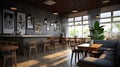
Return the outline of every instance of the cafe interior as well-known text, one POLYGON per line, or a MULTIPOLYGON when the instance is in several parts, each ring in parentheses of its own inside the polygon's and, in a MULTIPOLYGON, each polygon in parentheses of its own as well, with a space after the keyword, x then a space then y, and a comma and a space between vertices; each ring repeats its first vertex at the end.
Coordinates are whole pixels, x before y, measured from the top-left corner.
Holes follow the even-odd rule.
POLYGON ((0 0, 0 67, 120 67, 120 1, 118 0, 0 0))

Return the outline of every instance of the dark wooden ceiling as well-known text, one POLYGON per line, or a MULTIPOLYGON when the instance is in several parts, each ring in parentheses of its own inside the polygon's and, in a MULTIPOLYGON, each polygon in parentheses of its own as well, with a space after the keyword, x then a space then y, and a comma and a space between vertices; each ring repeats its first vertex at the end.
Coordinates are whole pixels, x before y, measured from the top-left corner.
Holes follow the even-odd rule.
POLYGON ((43 3, 45 0, 14 0, 16 1, 20 3, 21 3, 33 6, 46 10, 52 12, 58 12, 58 13, 63 15, 67 14, 72 13, 72 10, 75 9, 76 9, 80 12, 81 11, 88 10, 101 7, 112 5, 117 4, 119 4, 120 2, 119 0, 110 0, 110 2, 108 3, 102 4, 102 1, 104 0, 53 0, 57 3, 55 4, 50 6, 43 3))

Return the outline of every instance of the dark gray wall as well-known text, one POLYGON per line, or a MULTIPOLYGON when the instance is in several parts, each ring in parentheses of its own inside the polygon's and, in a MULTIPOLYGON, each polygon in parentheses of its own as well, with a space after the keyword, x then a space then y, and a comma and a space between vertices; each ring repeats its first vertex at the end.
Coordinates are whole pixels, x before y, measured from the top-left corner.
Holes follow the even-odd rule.
POLYGON ((95 21, 99 21, 100 20, 96 18, 97 14, 99 15, 100 13, 100 8, 97 9, 89 10, 88 13, 89 16, 90 14, 89 18, 89 22, 91 26, 93 26, 95 21))
MULTIPOLYGON (((26 14, 27 15, 30 13, 34 19, 34 24, 39 23, 43 24, 44 18, 47 17, 49 23, 50 22, 55 23, 53 22, 58 21, 59 24, 61 24, 61 16, 58 15, 56 16, 52 14, 54 13, 46 11, 36 7, 30 6, 23 4, 18 3, 10 1, 11 0, 2 0, 0 3, 0 34, 2 34, 2 13, 3 9, 10 9, 10 7, 13 3, 17 8, 17 12, 16 10, 15 13, 18 12, 22 12, 26 14)), ((49 34, 55 36, 59 36, 59 35, 61 31, 61 27, 60 29, 55 31, 54 28, 55 27, 50 27, 50 31, 46 31, 46 27, 47 26, 43 25, 40 27, 42 28, 40 32, 40 34, 49 34)), ((36 34, 34 29, 27 29, 26 27, 26 34, 36 34)), ((17 27, 16 26, 16 19, 15 22, 15 31, 17 27)))

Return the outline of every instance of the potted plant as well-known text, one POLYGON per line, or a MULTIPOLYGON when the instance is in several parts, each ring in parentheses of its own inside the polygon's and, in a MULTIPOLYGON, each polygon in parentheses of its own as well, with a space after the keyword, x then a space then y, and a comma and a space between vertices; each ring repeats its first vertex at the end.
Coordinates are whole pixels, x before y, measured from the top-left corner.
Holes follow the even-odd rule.
POLYGON ((105 26, 100 26, 99 22, 97 21, 96 21, 93 27, 90 27, 90 31, 91 35, 88 37, 91 37, 92 40, 103 40, 105 37, 103 33, 104 33, 104 28, 103 27, 105 26))

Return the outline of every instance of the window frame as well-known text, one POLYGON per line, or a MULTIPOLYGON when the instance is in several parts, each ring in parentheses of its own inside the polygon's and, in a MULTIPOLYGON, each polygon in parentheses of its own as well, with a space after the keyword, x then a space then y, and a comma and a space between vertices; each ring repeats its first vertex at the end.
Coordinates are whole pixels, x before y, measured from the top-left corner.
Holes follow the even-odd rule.
MULTIPOLYGON (((73 23, 73 25, 69 25, 67 27, 71 27, 74 26, 74 34, 76 34, 76 32, 75 32, 75 26, 82 26, 82 33, 81 34, 82 34, 82 38, 84 34, 83 28, 85 25, 88 25, 89 26, 89 15, 83 15, 83 16, 75 16, 75 17, 72 17, 73 18, 73 22, 72 23, 73 23), (81 20, 77 20, 77 21, 75 20, 76 17, 81 17, 81 20), (83 20, 83 17, 86 16, 88 17, 88 19, 83 20), (83 23, 84 21, 88 21, 88 23, 86 24, 83 23), (76 22, 81 22, 81 24, 75 24, 76 22)), ((68 22, 69 24, 70 22, 68 22)), ((70 35, 69 37, 71 37, 70 35)), ((71 18, 71 17, 70 17, 71 18)), ((69 19, 69 18, 68 18, 69 19)), ((75 36, 75 35, 74 35, 75 36)))

